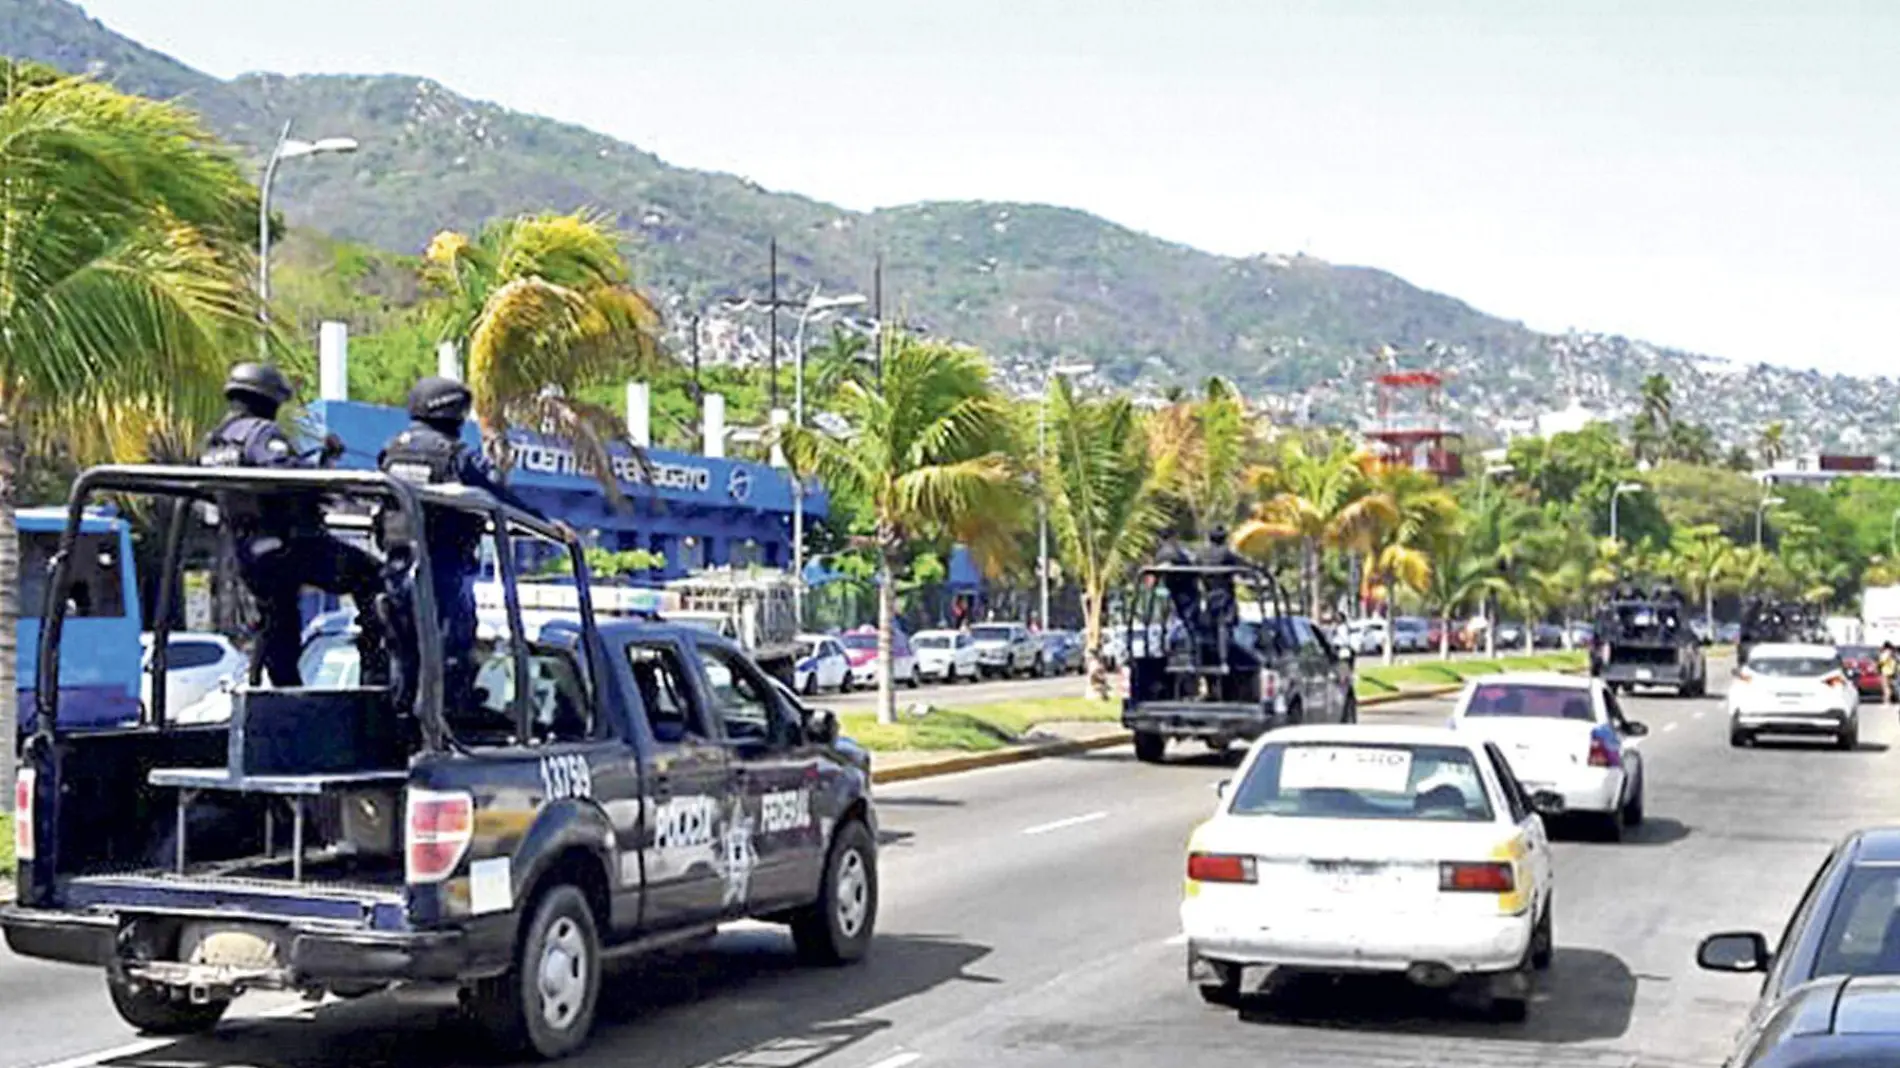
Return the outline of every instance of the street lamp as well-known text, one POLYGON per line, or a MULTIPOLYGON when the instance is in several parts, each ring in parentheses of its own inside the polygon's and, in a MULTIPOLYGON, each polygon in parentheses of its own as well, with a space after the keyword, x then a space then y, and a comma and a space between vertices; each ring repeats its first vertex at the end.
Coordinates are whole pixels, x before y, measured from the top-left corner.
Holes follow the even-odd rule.
POLYGON ((1632 482, 1621 482, 1615 486, 1610 504, 1610 537, 1612 542, 1618 541, 1618 502, 1621 496, 1628 493, 1635 493, 1643 491, 1646 487, 1641 484, 1632 482))
MULTIPOLYGON (((1045 492, 1038 495, 1039 533, 1038 575, 1039 579, 1039 624, 1045 632, 1049 627, 1050 573, 1047 497, 1045 492)), ((1093 372, 1095 364, 1088 362, 1074 362, 1064 363, 1052 361, 1045 376, 1043 390, 1038 406, 1038 463, 1042 463, 1045 454, 1047 402, 1048 389, 1057 376, 1078 376, 1093 372)))
POLYGON ((1755 517, 1755 545, 1759 548, 1763 542, 1763 529, 1765 513, 1767 509, 1786 503, 1783 498, 1772 496, 1762 498, 1758 505, 1755 517))
MULTIPOLYGON (((808 322, 828 311, 868 304, 868 297, 856 293, 821 299, 819 286, 815 285, 798 320, 794 337, 795 387, 793 425, 802 429, 804 408, 805 333, 808 322)), ((792 472, 793 492, 794 610, 800 626, 805 625, 803 612, 805 583, 803 573, 804 487, 802 474, 795 470, 792 472)))
POLYGON ((268 357, 268 341, 270 285, 269 260, 270 244, 269 210, 270 196, 278 164, 283 161, 312 155, 354 153, 358 148, 358 141, 347 137, 331 137, 308 142, 289 138, 291 123, 286 121, 263 173, 260 184, 259 225, 259 275, 258 279, 260 332, 259 341, 260 360, 268 357))

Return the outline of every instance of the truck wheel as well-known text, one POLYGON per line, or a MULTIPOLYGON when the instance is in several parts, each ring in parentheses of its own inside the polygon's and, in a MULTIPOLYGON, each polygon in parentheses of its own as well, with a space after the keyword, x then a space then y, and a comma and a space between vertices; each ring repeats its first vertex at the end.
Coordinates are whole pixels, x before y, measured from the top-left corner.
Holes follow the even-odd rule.
POLYGON ((791 931, 799 958, 810 964, 833 965, 858 962, 867 954, 872 940, 878 903, 878 881, 874 843, 866 826, 858 820, 852 820, 839 829, 831 847, 817 901, 793 914, 791 931))
POLYGON ((803 695, 808 696, 814 696, 818 694, 818 689, 816 673, 808 676, 806 683, 802 688, 803 695))
POLYGON ((1156 732, 1138 731, 1134 733, 1134 749, 1138 760, 1145 763, 1158 763, 1162 761, 1165 752, 1166 740, 1164 736, 1156 732))
POLYGON ((175 991, 164 986, 137 982, 124 975, 116 966, 108 969, 107 978, 109 993, 116 1011, 127 1024, 147 1035, 170 1037, 211 1032, 229 1007, 230 1001, 226 999, 194 1004, 185 998, 182 991, 175 991))
POLYGON ((601 952, 596 921, 588 901, 579 889, 563 882, 540 894, 526 930, 521 934, 512 969, 496 978, 479 981, 472 990, 471 1007, 476 1021, 511 1052, 521 1052, 552 1060, 576 1051, 587 1039, 596 1014, 601 976, 601 952))

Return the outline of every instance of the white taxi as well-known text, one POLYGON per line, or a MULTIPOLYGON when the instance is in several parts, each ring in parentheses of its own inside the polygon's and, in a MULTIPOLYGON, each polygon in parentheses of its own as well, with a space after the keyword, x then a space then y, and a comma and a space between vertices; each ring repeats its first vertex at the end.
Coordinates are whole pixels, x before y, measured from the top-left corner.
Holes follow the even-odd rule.
POLYGON ((1461 987, 1484 998, 1501 1019, 1522 1019, 1528 1010, 1531 971, 1548 967, 1552 954, 1552 864, 1540 814, 1561 810, 1561 799, 1552 793, 1526 794, 1495 744, 1447 728, 1318 725, 1277 729, 1256 741, 1234 779, 1222 785, 1219 809, 1190 839, 1181 916, 1191 979, 1210 1003, 1235 1004, 1250 972, 1394 973, 1431 988, 1461 987))
POLYGON ((1625 827, 1639 826, 1645 815, 1646 775, 1640 749, 1624 740, 1647 735, 1647 726, 1627 719, 1613 690, 1601 679, 1550 672, 1520 672, 1487 676, 1467 683, 1456 703, 1450 725, 1496 744, 1528 791, 1547 789, 1563 796, 1565 813, 1590 815, 1611 840, 1619 840, 1625 827))

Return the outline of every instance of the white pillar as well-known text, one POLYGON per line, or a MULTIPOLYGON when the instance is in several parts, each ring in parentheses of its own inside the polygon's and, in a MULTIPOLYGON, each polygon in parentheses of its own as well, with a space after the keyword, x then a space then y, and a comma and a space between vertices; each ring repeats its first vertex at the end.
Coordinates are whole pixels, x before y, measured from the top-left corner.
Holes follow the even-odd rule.
MULTIPOLYGON (((782 433, 784 428, 789 425, 791 421, 790 412, 783 408, 776 408, 770 412, 769 423, 775 432, 782 433)), ((783 468, 789 467, 782 445, 775 441, 771 449, 770 462, 772 466, 783 468)))
POLYGON ((459 381, 462 377, 460 362, 455 341, 443 341, 437 347, 437 376, 459 381))
POLYGON ((722 394, 710 393, 703 397, 703 430, 704 436, 703 453, 709 458, 723 458, 725 454, 725 399, 722 394))
POLYGON ((626 384, 626 427, 629 438, 636 445, 642 448, 651 447, 650 401, 650 387, 644 382, 633 381, 626 384))
POLYGON ((347 324, 337 321, 323 321, 319 329, 319 398, 328 401, 344 401, 348 399, 347 360, 347 324))

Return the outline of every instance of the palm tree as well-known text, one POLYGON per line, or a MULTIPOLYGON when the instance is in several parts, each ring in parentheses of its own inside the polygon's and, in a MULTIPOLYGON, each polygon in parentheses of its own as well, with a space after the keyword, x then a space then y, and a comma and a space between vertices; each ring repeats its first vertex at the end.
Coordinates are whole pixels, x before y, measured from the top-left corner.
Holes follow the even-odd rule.
POLYGON ((1464 530, 1454 527, 1438 532, 1428 547, 1432 565, 1425 593, 1427 601, 1438 613, 1441 626, 1440 659, 1449 660, 1451 626, 1456 614, 1474 598, 1496 592, 1504 585, 1496 576, 1495 562, 1490 556, 1476 552, 1472 541, 1464 530))
POLYGON ((840 436, 815 428, 786 427, 782 436, 795 471, 817 475, 833 493, 853 495, 867 503, 875 529, 870 539, 877 561, 879 656, 879 721, 895 721, 890 655, 895 573, 900 552, 910 541, 953 535, 981 553, 995 553, 1020 522, 1025 491, 1008 458, 1017 449, 1017 426, 1007 401, 993 388, 988 363, 974 350, 918 340, 892 332, 885 335, 881 377, 875 383, 854 377, 840 383, 836 408, 850 429, 840 436))
POLYGON ((1121 583, 1152 548, 1169 516, 1160 496, 1165 486, 1149 451, 1147 437, 1132 402, 1126 396, 1100 401, 1078 400, 1066 378, 1056 377, 1049 399, 1049 441, 1042 477, 1062 561, 1081 583, 1085 624, 1085 648, 1089 693, 1106 700, 1109 685, 1100 654, 1103 609, 1108 591, 1121 583))
POLYGON ((504 438, 512 427, 523 424, 572 442, 579 460, 595 472, 611 496, 619 493, 607 444, 625 438, 624 426, 608 405, 589 402, 581 394, 657 368, 665 361, 658 344, 659 311, 633 284, 617 238, 600 217, 580 213, 521 216, 490 223, 473 239, 454 232, 439 233, 426 252, 426 277, 439 295, 437 335, 467 353, 467 379, 475 400, 473 411, 490 454, 505 467, 511 462, 504 438))
POLYGON ((1762 429, 1757 446, 1757 451, 1763 467, 1772 467, 1786 456, 1785 423, 1778 420, 1770 423, 1762 429))
POLYGON ((1202 398, 1174 403, 1150 417, 1147 434, 1160 476, 1170 486, 1169 495, 1180 502, 1199 533, 1231 521, 1239 503, 1243 469, 1251 439, 1245 408, 1237 391, 1227 380, 1214 376, 1205 382, 1202 398))
POLYGON ((1284 446, 1276 466, 1257 468, 1248 475, 1260 500, 1251 517, 1235 530, 1233 540, 1238 552, 1264 560, 1283 541, 1298 541, 1302 552, 1302 585, 1310 616, 1320 615, 1322 553, 1328 549, 1363 548, 1369 534, 1384 518, 1382 501, 1368 501, 1364 458, 1341 440, 1322 452, 1311 449, 1304 441, 1293 438, 1284 446))
POLYGON ((1639 409, 1632 422, 1632 446, 1637 460, 1655 462, 1663 458, 1667 450, 1670 432, 1674 422, 1671 382, 1662 373, 1652 373, 1644 379, 1639 394, 1639 409))
POLYGON ((1366 584, 1384 587, 1387 619, 1384 659, 1389 664, 1394 658, 1392 626, 1394 597, 1398 584, 1422 594, 1430 585, 1432 560, 1426 548, 1451 524, 1457 513, 1457 501, 1434 477, 1408 467, 1384 466, 1375 470, 1371 477, 1371 493, 1361 502, 1368 512, 1378 516, 1369 536, 1366 584))
POLYGON ((112 445, 150 435, 113 434, 88 419, 112 406, 190 409, 215 396, 235 337, 254 338, 255 316, 244 241, 255 212, 255 196, 238 163, 189 114, 178 108, 118 93, 103 84, 0 58, 0 739, 0 789, 11 802, 17 718, 18 547, 14 513, 27 462, 54 440, 76 461, 149 458, 153 451, 117 452, 112 445))

